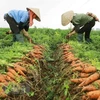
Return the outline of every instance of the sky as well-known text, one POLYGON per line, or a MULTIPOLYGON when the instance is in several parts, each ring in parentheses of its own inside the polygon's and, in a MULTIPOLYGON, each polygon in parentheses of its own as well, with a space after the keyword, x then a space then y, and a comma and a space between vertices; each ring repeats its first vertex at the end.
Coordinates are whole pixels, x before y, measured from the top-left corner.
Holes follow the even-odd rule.
MULTIPOLYGON (((100 14, 99 10, 100 4, 100 0, 19 0, 21 1, 17 0, 2 0, 2 2, 0 6, 0 27, 9 27, 8 23, 5 20, 4 22, 3 16, 4 14, 13 9, 24 10, 26 10, 27 7, 38 8, 40 9, 41 22, 39 22, 35 20, 34 19, 34 24, 30 27, 34 27, 36 26, 38 28, 49 28, 58 29, 56 28, 64 29, 72 27, 72 25, 70 24, 66 26, 62 26, 61 23, 61 15, 65 12, 71 10, 72 10, 76 13, 84 13, 91 12, 97 15, 98 18, 100 18, 100 14)), ((100 28, 100 22, 96 22, 96 23, 94 27, 95 29, 100 28)))

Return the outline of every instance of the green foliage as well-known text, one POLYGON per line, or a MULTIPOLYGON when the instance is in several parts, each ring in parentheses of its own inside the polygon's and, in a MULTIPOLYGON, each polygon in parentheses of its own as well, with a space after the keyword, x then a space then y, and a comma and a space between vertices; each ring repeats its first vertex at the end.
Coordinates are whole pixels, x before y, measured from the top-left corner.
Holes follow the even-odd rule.
MULTIPOLYGON (((70 39, 69 41, 65 38, 68 33, 69 33, 70 29, 66 30, 56 29, 43 28, 43 29, 34 27, 36 28, 29 29, 29 33, 35 43, 38 44, 43 45, 46 49, 44 53, 45 60, 48 62, 49 61, 53 61, 54 59, 54 52, 57 56, 57 52, 55 52, 59 44, 66 43, 66 42, 70 44, 73 48, 72 52, 76 55, 75 56, 79 58, 83 61, 90 63, 96 67, 100 70, 100 45, 99 40, 100 42, 100 36, 99 31, 92 31, 91 34, 91 38, 93 41, 93 43, 90 43, 88 44, 84 42, 82 43, 78 43, 76 39, 77 34, 73 35, 70 39)), ((12 43, 12 35, 6 35, 5 33, 8 29, 3 28, 1 29, 0 30, 0 73, 4 73, 5 70, 5 66, 9 65, 15 62, 20 61, 21 56, 22 57, 33 48, 33 45, 27 42, 27 40, 26 39, 24 44, 18 42, 12 43)), ((46 99, 48 100, 52 100, 55 94, 54 88, 55 88, 57 83, 61 83, 59 81, 63 80, 57 76, 60 73, 55 73, 56 70, 57 72, 57 68, 51 65, 48 65, 48 69, 50 69, 50 72, 46 73, 46 76, 44 77, 44 81, 48 82, 47 85, 46 90, 48 94, 46 99), (52 75, 54 75, 54 78, 49 78, 48 73, 49 73, 52 75)), ((60 92, 62 92, 62 90, 65 97, 67 95, 68 99, 67 97, 66 100, 70 100, 70 95, 68 90, 69 88, 69 84, 68 80, 65 80, 63 86, 59 87, 61 89, 60 92)), ((34 94, 34 92, 29 91, 31 92, 26 94, 29 96, 33 96, 34 94)), ((30 67, 33 71, 36 70, 35 66, 30 66, 30 67)), ((11 88, 10 84, 6 92, 8 93, 11 89, 11 88)), ((21 79, 16 80, 20 83, 21 79)))
POLYGON ((81 60, 89 63, 93 65, 99 69, 100 69, 99 64, 100 66, 100 43, 99 42, 100 38, 100 34, 99 36, 98 31, 96 32, 97 31, 93 31, 91 35, 91 37, 93 41, 93 43, 86 44, 84 41, 84 43, 80 43, 76 41, 70 41, 69 44, 73 47, 73 51, 76 56, 77 57, 81 59, 81 60))

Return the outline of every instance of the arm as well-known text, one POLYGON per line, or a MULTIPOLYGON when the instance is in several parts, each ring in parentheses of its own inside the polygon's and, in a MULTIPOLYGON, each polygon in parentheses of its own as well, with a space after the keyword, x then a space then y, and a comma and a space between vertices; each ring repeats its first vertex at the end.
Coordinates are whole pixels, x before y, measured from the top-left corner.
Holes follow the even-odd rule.
POLYGON ((92 17, 97 21, 100 22, 99 18, 97 16, 90 12, 87 12, 87 16, 88 15, 92 17))
POLYGON ((27 31, 26 32, 24 28, 22 31, 23 34, 27 39, 30 43, 33 43, 33 41, 29 35, 27 31))
POLYGON ((70 38, 72 35, 76 33, 75 28, 75 27, 69 32, 70 33, 66 35, 66 38, 70 38))

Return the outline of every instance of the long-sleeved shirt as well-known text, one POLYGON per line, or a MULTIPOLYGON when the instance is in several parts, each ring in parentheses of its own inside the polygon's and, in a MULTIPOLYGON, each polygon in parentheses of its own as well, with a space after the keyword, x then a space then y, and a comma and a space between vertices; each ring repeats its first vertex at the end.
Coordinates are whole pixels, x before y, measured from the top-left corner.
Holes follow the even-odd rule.
POLYGON ((73 18, 71 22, 75 27, 76 29, 76 31, 78 31, 80 27, 84 26, 84 25, 94 19, 93 18, 93 17, 90 16, 86 14, 75 14, 73 17, 73 18))
POLYGON ((22 22, 25 23, 26 23, 29 18, 29 14, 28 11, 18 10, 12 10, 8 12, 8 15, 13 18, 14 18, 14 20, 18 23, 22 22))

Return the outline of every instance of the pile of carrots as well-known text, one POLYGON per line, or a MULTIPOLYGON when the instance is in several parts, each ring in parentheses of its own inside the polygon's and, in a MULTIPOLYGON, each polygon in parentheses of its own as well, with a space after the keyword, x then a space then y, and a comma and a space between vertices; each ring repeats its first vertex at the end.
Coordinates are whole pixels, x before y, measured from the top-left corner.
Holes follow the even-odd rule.
POLYGON ((82 95, 81 100, 100 100, 100 71, 94 66, 90 64, 83 62, 78 58, 76 58, 72 51, 72 47, 68 44, 64 45, 60 47, 63 49, 63 54, 62 58, 64 62, 69 64, 69 67, 70 65, 73 73, 73 74, 78 73, 76 77, 72 79, 72 77, 70 80, 71 82, 76 84, 78 89, 79 88, 81 89, 80 93, 81 92, 83 93, 83 97, 82 95))
POLYGON ((13 66, 7 66, 7 69, 6 74, 0 74, 0 98, 4 98, 8 96, 3 89, 3 86, 8 86, 10 82, 11 83, 12 82, 13 83, 17 83, 17 80, 15 79, 22 77, 26 80, 27 80, 27 75, 28 71, 26 65, 27 67, 30 63, 34 65, 35 63, 35 59, 39 60, 43 58, 43 52, 44 48, 42 46, 34 45, 33 48, 33 50, 29 52, 29 53, 25 55, 26 56, 22 58, 22 61, 14 63, 13 66))

